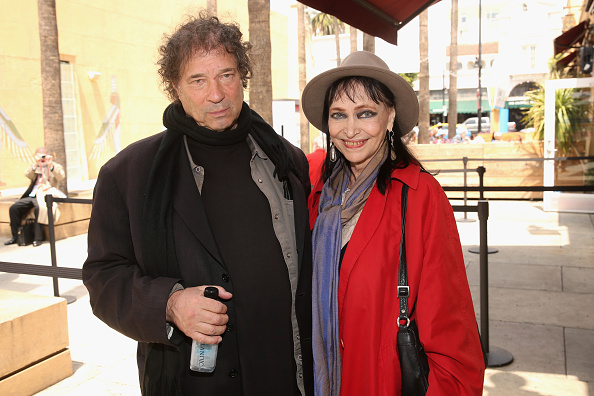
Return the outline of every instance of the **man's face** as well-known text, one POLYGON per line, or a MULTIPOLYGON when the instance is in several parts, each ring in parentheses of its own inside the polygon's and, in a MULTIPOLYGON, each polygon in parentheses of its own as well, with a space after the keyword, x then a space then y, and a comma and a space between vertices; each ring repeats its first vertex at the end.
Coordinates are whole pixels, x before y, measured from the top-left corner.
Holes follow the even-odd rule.
POLYGON ((44 148, 39 148, 36 150, 35 157, 36 161, 39 163, 45 163, 47 159, 51 158, 51 157, 47 155, 47 150, 44 148))
POLYGON ((241 111, 244 96, 242 82, 235 57, 223 49, 214 49, 208 53, 198 52, 192 56, 183 69, 177 88, 179 98, 187 115, 191 116, 200 126, 216 131, 222 131, 235 128, 237 120, 241 111))

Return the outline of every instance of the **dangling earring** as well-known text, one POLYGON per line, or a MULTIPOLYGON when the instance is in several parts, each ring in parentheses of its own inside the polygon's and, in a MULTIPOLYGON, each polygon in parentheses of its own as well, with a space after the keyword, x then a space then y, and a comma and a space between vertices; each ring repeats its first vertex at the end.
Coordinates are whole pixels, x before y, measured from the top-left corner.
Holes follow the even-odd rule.
POLYGON ((388 133, 388 137, 390 146, 393 147, 394 147, 394 132, 391 130, 389 130, 388 133))
POLYGON ((330 161, 332 162, 336 162, 337 158, 336 150, 334 144, 332 143, 330 143, 330 161))

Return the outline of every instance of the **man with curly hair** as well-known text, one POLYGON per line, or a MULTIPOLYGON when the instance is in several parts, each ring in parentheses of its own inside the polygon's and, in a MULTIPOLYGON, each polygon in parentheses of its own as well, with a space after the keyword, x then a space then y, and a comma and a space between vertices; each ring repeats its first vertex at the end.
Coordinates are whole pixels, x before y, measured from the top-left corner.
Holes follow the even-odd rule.
POLYGON ((83 281, 88 289, 93 312, 108 325, 139 342, 138 363, 142 395, 313 395, 311 336, 311 247, 306 200, 310 190, 307 161, 303 153, 279 135, 244 102, 244 91, 253 72, 249 57, 251 45, 243 40, 239 27, 203 13, 186 21, 160 46, 159 75, 171 103, 164 111, 163 120, 166 130, 130 145, 103 166, 97 179, 88 236, 88 257, 83 267, 83 281), (219 346, 216 367, 210 374, 190 370, 191 341, 219 346), (218 289, 218 300, 203 296, 207 286, 218 289))

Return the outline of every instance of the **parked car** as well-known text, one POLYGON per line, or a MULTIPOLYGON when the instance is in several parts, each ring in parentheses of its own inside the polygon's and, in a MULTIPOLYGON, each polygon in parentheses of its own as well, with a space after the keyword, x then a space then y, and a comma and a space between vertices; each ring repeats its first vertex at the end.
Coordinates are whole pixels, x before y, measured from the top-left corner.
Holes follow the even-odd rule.
MULTIPOLYGON (((464 124, 472 134, 476 134, 478 131, 478 117, 470 117, 463 122, 463 126, 464 124)), ((490 132, 490 117, 481 117, 481 132, 490 132)), ((516 122, 511 121, 507 123, 508 125, 508 131, 512 131, 512 132, 517 130, 516 122)))
MULTIPOLYGON (((442 135, 447 137, 449 132, 448 123, 439 123, 430 127, 429 131, 431 136, 437 137, 442 135)), ((457 124, 456 129, 456 135, 465 135, 470 136, 469 130, 465 125, 461 124, 457 124)))
MULTIPOLYGON (((476 134, 478 131, 478 117, 471 117, 467 119, 461 124, 465 125, 472 134, 476 134)), ((489 117, 481 117, 481 132, 489 132, 490 130, 490 121, 489 117)))

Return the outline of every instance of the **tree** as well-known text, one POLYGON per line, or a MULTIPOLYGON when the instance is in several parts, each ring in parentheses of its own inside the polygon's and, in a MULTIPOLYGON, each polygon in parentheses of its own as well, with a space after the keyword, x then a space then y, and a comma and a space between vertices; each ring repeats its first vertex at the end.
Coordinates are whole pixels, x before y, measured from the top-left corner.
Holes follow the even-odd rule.
POLYGON ((419 74, 420 73, 398 73, 401 77, 405 79, 412 87, 414 83, 418 78, 419 74))
MULTIPOLYGON (((562 155, 569 156, 572 152, 579 156, 584 155, 577 146, 578 135, 582 121, 592 117, 593 113, 592 105, 580 99, 578 94, 580 90, 569 88, 555 89, 555 134, 556 146, 562 155)), ((524 116, 522 122, 528 127, 534 128, 534 137, 538 140, 544 140, 545 89, 542 85, 541 88, 524 93, 531 103, 531 107, 524 111, 524 116)), ((549 61, 550 79, 557 79, 566 77, 562 70, 557 69, 557 62, 562 55, 558 55, 549 61)))
MULTIPOLYGON (((307 64, 306 59, 306 48, 305 44, 306 38, 306 33, 305 6, 301 3, 297 3, 298 23, 298 53, 299 75, 299 92, 303 92, 307 82, 306 68, 307 64)), ((300 105, 300 145, 303 152, 307 154, 310 152, 309 137, 309 123, 303 111, 302 105, 300 105)))
POLYGON ((430 121, 429 90, 429 70, 428 37, 428 10, 425 10, 419 14, 419 39, 420 61, 419 86, 419 104, 420 108, 419 119, 419 127, 418 144, 429 143, 429 125, 430 121))
POLYGON ((328 14, 313 10, 314 15, 311 19, 311 23, 312 31, 314 36, 321 36, 330 35, 334 34, 334 17, 328 14))
POLYGON ((254 69, 254 74, 250 82, 250 89, 249 93, 250 103, 250 107, 260 114, 265 121, 273 125, 272 107, 271 49, 270 28, 270 0, 249 0, 248 5, 249 27, 249 39, 255 50, 255 55, 252 59, 258 59, 254 69))
MULTIPOLYGON (((67 164, 65 148, 61 84, 61 80, 56 9, 55 0, 38 0, 38 8, 40 48, 41 81, 42 89, 44 134, 44 145, 49 153, 53 156, 56 162, 62 164, 67 170, 67 164)), ((62 192, 67 193, 67 177, 57 185, 62 192)))
POLYGON ((457 110, 457 81, 458 47, 457 42, 458 34, 457 36, 458 26, 458 0, 452 0, 451 11, 451 34, 450 55, 449 78, 449 83, 448 102, 449 106, 448 115, 448 123, 455 126, 453 127, 449 127, 448 132, 448 137, 450 140, 456 136, 456 126, 458 117, 457 110))
POLYGON ((352 53, 357 51, 357 29, 354 27, 353 26, 349 26, 350 40, 350 52, 352 53))
POLYGON ((364 32, 363 37, 363 50, 375 53, 375 37, 364 32))
POLYGON ((207 10, 210 15, 216 16, 217 14, 217 0, 207 0, 207 10))
POLYGON ((340 66, 341 61, 340 44, 340 33, 339 22, 338 18, 334 17, 333 18, 334 33, 335 39, 336 57, 337 67, 340 66))
POLYGON ((334 16, 316 11, 317 12, 311 20, 311 25, 314 35, 318 36, 329 35, 335 35, 336 58, 337 66, 339 66, 341 61, 340 50, 340 41, 339 34, 343 31, 344 27, 344 23, 334 16))

